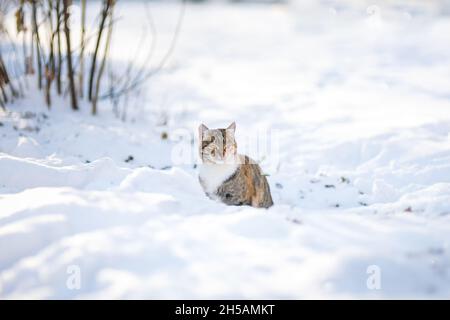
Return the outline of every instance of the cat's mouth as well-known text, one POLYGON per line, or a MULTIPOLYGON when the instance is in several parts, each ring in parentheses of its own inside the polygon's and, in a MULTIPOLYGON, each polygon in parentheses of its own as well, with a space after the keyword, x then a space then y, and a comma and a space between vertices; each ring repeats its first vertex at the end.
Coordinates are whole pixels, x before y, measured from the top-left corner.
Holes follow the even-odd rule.
POLYGON ((222 164, 226 161, 222 160, 207 158, 209 159, 205 158, 203 159, 203 163, 210 164, 222 164))
POLYGON ((233 157, 227 157, 229 158, 219 159, 214 159, 208 158, 210 159, 204 159, 204 161, 202 162, 209 164, 220 164, 218 165, 225 164, 235 164, 236 161, 235 160, 233 157))

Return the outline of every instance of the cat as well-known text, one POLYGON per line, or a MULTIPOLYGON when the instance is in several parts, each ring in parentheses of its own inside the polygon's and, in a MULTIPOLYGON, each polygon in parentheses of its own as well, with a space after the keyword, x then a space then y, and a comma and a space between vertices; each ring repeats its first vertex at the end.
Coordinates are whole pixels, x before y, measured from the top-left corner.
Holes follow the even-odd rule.
POLYGON ((249 157, 237 153, 237 145, 235 139, 236 125, 234 121, 230 126, 225 129, 210 129, 203 124, 199 125, 199 152, 202 162, 199 172, 199 180, 207 196, 213 199, 217 199, 228 205, 246 205, 257 207, 267 208, 273 205, 269 184, 259 165, 249 157))

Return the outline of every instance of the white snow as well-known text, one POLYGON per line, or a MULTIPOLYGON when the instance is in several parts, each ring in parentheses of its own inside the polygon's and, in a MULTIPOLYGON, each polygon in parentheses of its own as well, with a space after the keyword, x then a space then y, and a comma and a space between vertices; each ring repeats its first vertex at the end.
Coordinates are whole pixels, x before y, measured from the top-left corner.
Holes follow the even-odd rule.
MULTIPOLYGON (((86 104, 81 112, 72 113, 66 100, 56 98, 52 110, 47 112, 42 96, 31 88, 29 96, 9 106, 9 112, 0 114, 0 298, 449 298, 450 292, 450 75, 449 8, 439 1, 299 1, 284 5, 232 4, 217 3, 187 6, 179 40, 167 68, 151 79, 140 94, 129 98, 125 122, 115 118, 108 103, 101 106, 98 118, 89 116, 86 104), (212 128, 226 126, 235 119, 238 150, 258 160, 268 177, 275 204, 270 210, 227 206, 206 197, 198 181, 196 129, 201 122, 212 128), (252 134, 270 131, 277 147, 262 155, 251 147, 252 134), (367 284, 374 269, 380 271, 380 286, 377 290, 367 284), (80 270, 80 288, 67 286, 73 270, 80 270), (173 161, 186 149, 191 161, 173 161)), ((117 3, 120 16, 112 54, 118 66, 133 58, 139 41, 139 34, 147 16, 140 2, 117 3)), ((168 48, 180 8, 178 3, 149 3, 159 33, 154 65, 168 48)))

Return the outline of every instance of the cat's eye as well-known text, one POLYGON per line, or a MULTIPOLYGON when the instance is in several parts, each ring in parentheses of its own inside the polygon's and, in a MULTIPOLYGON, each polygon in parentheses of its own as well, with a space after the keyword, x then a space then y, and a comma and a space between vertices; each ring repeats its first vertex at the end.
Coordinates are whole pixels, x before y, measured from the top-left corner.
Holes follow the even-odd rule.
POLYGON ((211 142, 207 141, 203 141, 202 144, 202 148, 206 148, 207 146, 211 144, 211 142))
POLYGON ((208 147, 207 146, 215 141, 215 137, 213 136, 211 137, 209 138, 211 139, 203 140, 202 143, 202 148, 208 147))

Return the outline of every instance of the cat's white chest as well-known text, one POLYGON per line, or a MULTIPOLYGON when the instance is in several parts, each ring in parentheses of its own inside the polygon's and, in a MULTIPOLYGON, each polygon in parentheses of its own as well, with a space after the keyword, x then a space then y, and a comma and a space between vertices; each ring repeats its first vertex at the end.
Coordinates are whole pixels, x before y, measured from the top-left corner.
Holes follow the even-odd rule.
POLYGON ((199 175, 202 185, 205 191, 209 194, 214 194, 219 186, 230 177, 235 173, 238 167, 238 164, 201 164, 200 166, 199 175))

